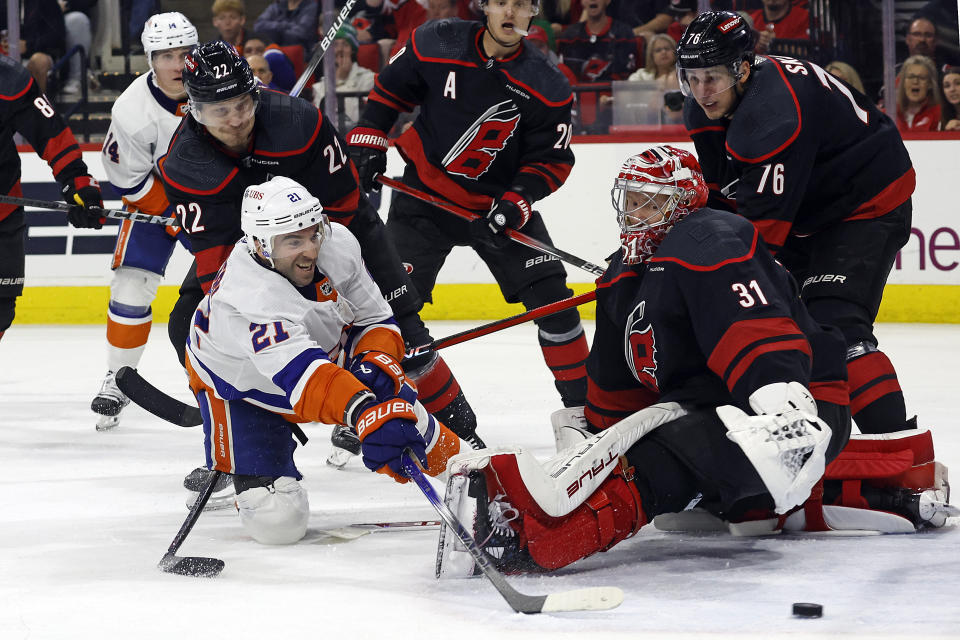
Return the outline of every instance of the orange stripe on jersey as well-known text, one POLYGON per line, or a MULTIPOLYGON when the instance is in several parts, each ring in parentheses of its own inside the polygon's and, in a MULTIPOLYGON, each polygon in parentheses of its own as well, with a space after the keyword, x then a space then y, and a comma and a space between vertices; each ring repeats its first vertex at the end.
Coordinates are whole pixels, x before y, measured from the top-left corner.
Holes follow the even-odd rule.
POLYGON ((142 347, 147 343, 152 324, 152 313, 143 318, 131 319, 118 317, 113 314, 108 314, 107 325, 107 339, 109 344, 114 347, 124 349, 132 349, 142 347))
POLYGON ((150 189, 141 197, 135 200, 131 200, 127 198, 123 198, 124 203, 144 213, 155 215, 160 215, 164 214, 170 203, 160 181, 150 176, 148 179, 151 181, 150 189))
POLYGON ((332 363, 324 363, 317 368, 307 382, 299 400, 292 408, 298 416, 306 421, 317 421, 329 424, 341 424, 344 420, 344 414, 350 399, 367 388, 347 371, 332 363))
POLYGON ((811 351, 806 338, 792 318, 783 317, 743 320, 733 323, 722 336, 708 358, 707 365, 717 375, 727 383, 728 388, 732 389, 736 381, 757 356, 765 352, 798 348, 811 357, 811 351), (794 339, 770 343, 770 348, 756 353, 753 345, 772 339, 789 337, 794 339), (734 379, 731 369, 738 372, 734 379))
POLYGON ((379 351, 390 355, 399 361, 402 360, 405 354, 405 348, 403 340, 399 332, 385 327, 374 327, 365 333, 356 344, 353 350, 355 354, 362 353, 368 351, 379 351))
POLYGON ((126 249, 133 223, 129 220, 123 220, 120 225, 112 261, 111 269, 115 270, 121 266, 126 249))
POLYGON ((428 467, 427 474, 431 476, 436 476, 446 470, 448 460, 459 453, 461 448, 460 439, 448 428, 436 419, 436 424, 439 431, 439 435, 435 444, 427 453, 427 457, 428 467))

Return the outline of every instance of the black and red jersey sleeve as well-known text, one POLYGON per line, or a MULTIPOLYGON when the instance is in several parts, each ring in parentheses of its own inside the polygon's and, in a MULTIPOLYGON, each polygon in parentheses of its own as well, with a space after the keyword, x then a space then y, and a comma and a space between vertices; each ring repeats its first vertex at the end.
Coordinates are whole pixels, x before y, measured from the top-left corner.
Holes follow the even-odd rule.
POLYGON ((78 143, 61 115, 57 113, 50 102, 40 91, 32 77, 25 69, 7 57, 0 55, 0 120, 22 135, 48 164, 59 183, 66 183, 79 176, 88 175, 88 169, 83 161, 78 143))
POLYGON ((423 101, 428 87, 422 71, 423 63, 417 54, 415 43, 419 29, 411 37, 404 48, 392 58, 389 64, 382 69, 375 79, 374 87, 368 95, 368 100, 361 118, 361 124, 386 132, 392 128, 400 113, 410 112, 423 101))
MULTIPOLYGON (((567 96, 559 100, 552 100, 545 96, 541 96, 542 109, 537 117, 523 129, 522 144, 523 150, 514 183, 522 187, 525 195, 531 202, 543 199, 558 189, 563 185, 572 170, 575 160, 574 155, 569 146, 572 130, 571 117, 572 94, 568 88, 567 96)), ((557 73, 558 81, 566 82, 562 75, 557 73)))
POLYGON ((357 170, 347 151, 347 145, 338 132, 323 115, 319 114, 310 146, 305 152, 311 159, 307 164, 313 168, 304 186, 320 200, 326 214, 332 219, 348 226, 362 199, 357 170))
POLYGON ((795 295, 788 274, 773 258, 760 239, 758 231, 741 217, 713 211, 706 220, 697 220, 692 216, 674 229, 662 247, 670 249, 650 259, 651 266, 667 265, 676 282, 670 287, 679 292, 686 306, 695 338, 709 369, 720 378, 739 406, 748 407, 748 398, 757 389, 770 383, 796 381, 808 386, 811 374, 812 350, 809 341, 794 319, 790 295, 795 295), (705 246, 698 241, 708 236, 713 240, 705 246))

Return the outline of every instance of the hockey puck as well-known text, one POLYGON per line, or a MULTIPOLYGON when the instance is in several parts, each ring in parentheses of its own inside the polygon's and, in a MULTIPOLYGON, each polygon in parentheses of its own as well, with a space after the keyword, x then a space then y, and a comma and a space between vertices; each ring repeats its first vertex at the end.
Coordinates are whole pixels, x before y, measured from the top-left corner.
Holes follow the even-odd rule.
POLYGON ((793 603, 792 609, 793 616, 803 618, 820 618, 823 614, 823 607, 821 604, 811 603, 793 603))

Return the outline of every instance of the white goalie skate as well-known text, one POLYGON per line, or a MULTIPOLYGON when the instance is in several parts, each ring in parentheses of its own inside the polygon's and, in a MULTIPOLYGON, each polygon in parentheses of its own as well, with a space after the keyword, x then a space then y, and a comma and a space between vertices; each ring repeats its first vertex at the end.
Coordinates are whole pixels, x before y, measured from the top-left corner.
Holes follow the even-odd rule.
POLYGON ((108 371, 103 380, 100 390, 91 403, 91 410, 101 416, 96 425, 96 431, 105 431, 115 428, 119 423, 121 411, 130 403, 130 399, 119 389, 116 383, 114 371, 108 371))

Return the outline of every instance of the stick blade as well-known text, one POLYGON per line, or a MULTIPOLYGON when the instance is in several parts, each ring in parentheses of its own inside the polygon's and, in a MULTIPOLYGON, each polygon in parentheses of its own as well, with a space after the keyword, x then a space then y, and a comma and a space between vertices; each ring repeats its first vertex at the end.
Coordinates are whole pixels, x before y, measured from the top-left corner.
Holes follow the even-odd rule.
POLYGON ((541 609, 542 612, 587 611, 607 610, 615 608, 624 601, 624 593, 619 587, 594 587, 561 592, 547 595, 541 609))
POLYGON ((218 576, 225 567, 224 561, 215 558, 203 557, 178 557, 172 554, 166 554, 157 566, 166 573, 196 577, 212 578, 218 576))

